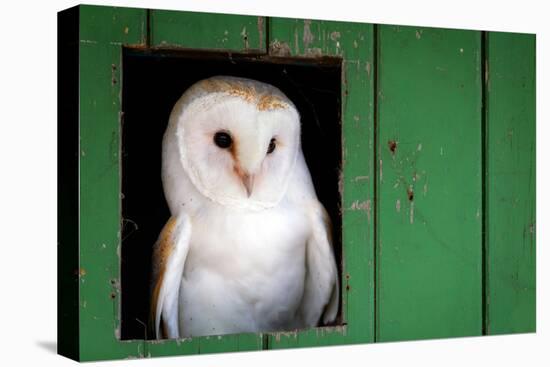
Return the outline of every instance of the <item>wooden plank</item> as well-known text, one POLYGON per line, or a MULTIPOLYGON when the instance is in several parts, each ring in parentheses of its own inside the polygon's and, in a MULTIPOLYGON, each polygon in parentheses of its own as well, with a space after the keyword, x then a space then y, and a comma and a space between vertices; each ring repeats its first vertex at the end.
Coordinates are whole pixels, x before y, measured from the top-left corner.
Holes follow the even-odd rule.
POLYGON ((480 335, 482 327, 482 250, 481 117, 481 69, 480 50, 481 37, 480 32, 380 25, 378 49, 378 95, 379 219, 377 253, 377 341, 385 341, 480 335))
POLYGON ((535 35, 488 32, 486 45, 488 72, 486 95, 487 111, 486 149, 487 159, 486 205, 487 209, 486 229, 487 269, 486 281, 487 309, 486 327, 488 334, 531 332, 535 331, 535 189, 535 35))
POLYGON ((269 335, 267 344, 270 349, 311 346, 372 342, 374 338, 374 268, 373 179, 373 75, 372 71, 373 53, 373 25, 367 24, 276 18, 269 18, 270 52, 272 56, 290 56, 305 57, 336 56, 342 58, 342 90, 341 95, 342 147, 342 184, 343 261, 341 282, 343 325, 286 333, 277 333, 269 335))
POLYGON ((58 220, 57 229, 58 235, 57 258, 58 263, 57 282, 57 352, 62 355, 75 360, 79 360, 79 304, 78 300, 79 292, 78 269, 79 265, 78 240, 78 212, 79 180, 78 163, 79 159, 78 144, 79 140, 78 133, 78 100, 79 54, 78 32, 79 24, 78 7, 74 7, 58 13, 58 74, 57 78, 58 92, 58 150, 57 154, 58 180, 58 220))
POLYGON ((120 282, 119 278, 120 258, 120 156, 120 91, 122 51, 121 46, 125 44, 140 45, 145 41, 145 29, 146 11, 142 9, 118 8, 94 6, 80 6, 79 53, 80 57, 79 74, 79 132, 80 226, 80 267, 78 271, 80 294, 80 360, 123 358, 140 355, 140 343, 119 343, 119 310, 120 282))
POLYGON ((151 47, 172 47, 194 49, 225 50, 247 52, 266 52, 265 32, 266 22, 264 17, 237 15, 159 10, 150 10, 150 31, 151 47))

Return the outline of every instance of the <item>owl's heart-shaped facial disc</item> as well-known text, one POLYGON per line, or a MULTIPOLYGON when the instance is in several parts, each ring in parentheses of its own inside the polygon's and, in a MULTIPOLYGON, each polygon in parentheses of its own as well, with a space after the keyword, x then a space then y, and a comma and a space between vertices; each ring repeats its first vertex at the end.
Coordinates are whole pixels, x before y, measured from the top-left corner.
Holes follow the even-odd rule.
POLYGON ((216 202, 225 205, 269 207, 277 204, 284 195, 300 146, 300 120, 298 112, 293 104, 281 91, 270 85, 247 79, 228 77, 215 77, 197 83, 184 94, 174 109, 172 119, 176 125, 175 131, 181 162, 184 170, 199 192, 216 202))

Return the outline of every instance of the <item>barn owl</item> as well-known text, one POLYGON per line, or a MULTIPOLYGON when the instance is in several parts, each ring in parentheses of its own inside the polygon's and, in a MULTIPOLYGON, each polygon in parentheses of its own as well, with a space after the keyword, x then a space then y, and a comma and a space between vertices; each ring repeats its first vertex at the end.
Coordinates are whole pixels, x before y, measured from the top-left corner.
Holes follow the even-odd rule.
POLYGON ((162 167, 162 182, 171 215, 153 248, 153 266, 151 290, 151 322, 157 338, 175 338, 247 332, 264 332, 300 329, 333 322, 338 312, 339 284, 332 246, 330 220, 322 204, 318 201, 301 148, 300 137, 300 116, 294 104, 276 87, 254 80, 225 76, 217 76, 197 82, 184 93, 174 106, 163 138, 162 167))

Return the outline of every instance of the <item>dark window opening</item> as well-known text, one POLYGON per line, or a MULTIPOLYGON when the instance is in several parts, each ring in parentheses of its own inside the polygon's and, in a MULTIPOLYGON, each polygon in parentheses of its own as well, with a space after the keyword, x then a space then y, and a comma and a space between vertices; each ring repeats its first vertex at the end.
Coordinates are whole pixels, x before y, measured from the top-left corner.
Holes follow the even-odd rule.
MULTIPOLYGON (((270 58, 266 56, 229 54, 224 52, 171 51, 161 50, 123 49, 123 80, 122 103, 123 116, 122 135, 122 193, 121 198, 122 218, 121 275, 121 339, 140 339, 149 338, 147 324, 149 317, 149 293, 152 247, 170 215, 163 193, 161 178, 161 149, 162 139, 172 107, 188 87, 200 80, 215 75, 229 75, 250 78, 269 83, 281 89, 295 104, 301 114, 302 134, 302 146, 318 197, 328 211, 333 224, 334 247, 340 280, 342 275, 342 244, 341 199, 339 187, 342 154, 341 137, 341 60, 336 58, 294 59, 288 58, 270 58)), ((340 304, 336 325, 342 323, 340 304)))

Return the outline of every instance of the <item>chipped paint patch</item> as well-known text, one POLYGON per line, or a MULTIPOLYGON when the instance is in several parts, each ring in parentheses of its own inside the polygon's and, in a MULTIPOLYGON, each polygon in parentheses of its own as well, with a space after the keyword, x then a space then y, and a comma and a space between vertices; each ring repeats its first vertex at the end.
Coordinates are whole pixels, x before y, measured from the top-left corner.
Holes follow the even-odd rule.
POLYGON ((396 202, 396 206, 395 204, 396 210, 399 214, 401 207, 401 203, 400 199, 397 199, 396 202))
POLYGON ((222 43, 226 43, 229 40, 228 35, 229 34, 228 30, 225 30, 224 32, 224 36, 221 40, 222 43))
POLYGON ((270 43, 269 50, 269 54, 273 56, 284 57, 292 56, 291 55, 292 53, 289 45, 285 42, 281 42, 276 39, 270 43))
POLYGON ((414 199, 414 191, 412 185, 410 185, 407 189, 407 194, 408 200, 412 202, 414 199))
POLYGON ((243 39, 244 45, 244 47, 246 50, 249 49, 248 33, 247 34, 246 25, 242 30, 240 34, 243 39))
POLYGON ((414 222, 414 201, 411 201, 410 206, 409 212, 409 216, 410 224, 413 224, 414 222))
POLYGON ((298 333, 298 329, 290 331, 285 331, 275 332, 271 334, 275 339, 276 342, 280 342, 281 340, 281 336, 288 337, 286 338, 294 337, 294 339, 297 339, 298 333))
POLYGON ((395 154, 397 147, 397 141, 393 140, 391 140, 387 142, 388 146, 388 147, 392 154, 395 154))
POLYGON ((343 194, 344 185, 344 181, 343 170, 339 170, 338 177, 338 188, 340 196, 344 195, 343 194))
POLYGON ((371 201, 369 198, 366 202, 366 209, 367 215, 367 219, 370 223, 371 215, 371 201))
POLYGON ((110 284, 112 285, 113 289, 120 293, 121 289, 121 287, 119 279, 115 278, 113 278, 112 280, 111 278, 110 284))
POLYGON ((319 337, 324 337, 325 335, 329 335, 335 333, 343 335, 347 335, 347 330, 346 325, 335 325, 333 326, 319 327, 315 329, 316 331, 316 336, 319 337))
POLYGON ((369 181, 369 176, 356 176, 354 179, 355 182, 359 182, 365 180, 369 181))
POLYGON ((304 52, 304 56, 309 57, 319 57, 323 56, 323 52, 322 52, 321 48, 306 48, 304 52))
POLYGON ((360 202, 359 200, 355 200, 352 204, 351 206, 351 210, 366 210, 370 205, 370 200, 360 202))
POLYGON ((371 214, 371 200, 369 199, 365 201, 361 201, 357 200, 353 202, 350 209, 353 210, 359 210, 366 211, 367 215, 367 218, 370 222, 371 214))
POLYGON ((113 63, 111 66, 111 85, 114 86, 117 84, 117 68, 116 64, 113 63))
POLYGON ((259 38, 259 42, 258 49, 262 49, 264 45, 263 35, 264 27, 264 17, 258 17, 257 22, 258 32, 259 38))
POLYGON ((309 45, 313 43, 315 38, 310 28, 311 24, 311 20, 304 20, 303 38, 302 38, 304 46, 305 49, 309 48, 309 45))

